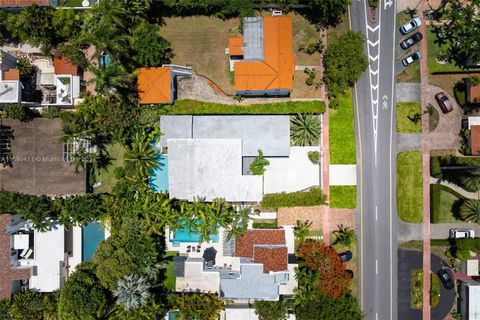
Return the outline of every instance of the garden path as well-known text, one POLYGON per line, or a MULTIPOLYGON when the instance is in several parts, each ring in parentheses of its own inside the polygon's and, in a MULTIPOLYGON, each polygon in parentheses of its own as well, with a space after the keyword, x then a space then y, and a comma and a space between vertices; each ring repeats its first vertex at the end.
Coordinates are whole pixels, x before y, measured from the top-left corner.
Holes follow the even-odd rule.
POLYGON ((467 198, 480 200, 480 193, 474 192, 469 192, 458 186, 454 184, 447 181, 438 179, 439 178, 430 177, 430 184, 440 184, 450 188, 455 191, 467 198))
POLYGON ((397 153, 399 153, 405 151, 419 150, 421 148, 422 144, 422 136, 419 134, 397 134, 397 153))

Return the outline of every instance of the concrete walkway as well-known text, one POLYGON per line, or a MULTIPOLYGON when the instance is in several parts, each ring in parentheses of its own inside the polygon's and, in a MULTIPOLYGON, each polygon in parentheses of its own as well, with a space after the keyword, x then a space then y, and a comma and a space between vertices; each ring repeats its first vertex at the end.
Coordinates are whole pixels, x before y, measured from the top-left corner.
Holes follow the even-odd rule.
POLYGON ((295 71, 303 71, 308 68, 308 69, 313 70, 311 69, 320 70, 321 68, 321 67, 317 65, 318 66, 308 66, 300 65, 296 65, 295 67, 295 71))
POLYGON ((457 192, 467 198, 480 200, 480 193, 474 192, 469 192, 458 186, 454 184, 447 181, 438 179, 433 177, 430 177, 430 184, 440 184, 450 188, 451 189, 457 192))
POLYGON ((420 101, 420 85, 417 83, 400 83, 396 84, 396 101, 399 102, 416 102, 420 101))
MULTIPOLYGON (((430 229, 430 154, 428 134, 429 134, 429 113, 425 112, 422 118, 422 140, 423 180, 423 267, 424 274, 429 274, 431 269, 430 229)), ((427 94, 428 80, 427 47, 427 41, 422 41, 420 49, 422 57, 420 66, 421 80, 421 98, 422 110, 427 110, 428 98, 427 94)), ((431 320, 430 294, 431 284, 431 277, 423 277, 423 320, 431 320)), ((427 39, 426 28, 424 13, 426 6, 425 0, 422 0, 418 8, 419 18, 423 21, 420 30, 424 39, 427 39)))
POLYGON ((329 177, 330 186, 352 186, 357 184, 356 173, 356 169, 357 169, 356 165, 330 165, 330 179, 329 177))
POLYGON ((400 153, 398 152, 417 150, 421 149, 422 145, 422 136, 419 134, 398 134, 397 137, 397 152, 400 153))
POLYGON ((422 224, 407 223, 398 218, 398 238, 397 238, 399 243, 403 242, 407 242, 413 240, 422 240, 423 238, 423 233, 422 235, 423 228, 422 224))
POLYGON ((449 235, 449 230, 452 228, 460 228, 473 229, 475 232, 476 236, 480 235, 480 225, 475 223, 461 222, 463 223, 445 223, 431 224, 431 239, 448 239, 449 235))

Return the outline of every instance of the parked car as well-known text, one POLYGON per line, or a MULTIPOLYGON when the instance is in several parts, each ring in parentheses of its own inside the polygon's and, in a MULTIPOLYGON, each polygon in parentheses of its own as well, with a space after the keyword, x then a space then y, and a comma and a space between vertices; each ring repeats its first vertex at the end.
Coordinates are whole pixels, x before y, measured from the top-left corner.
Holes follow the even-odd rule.
POLYGON ((421 20, 418 18, 414 18, 414 19, 406 23, 400 27, 400 33, 403 35, 405 35, 413 31, 418 28, 421 24, 421 20))
POLYGON ((351 279, 353 279, 354 275, 354 272, 352 270, 348 269, 347 268, 346 273, 349 277, 351 279))
POLYGON ((446 289, 453 289, 454 285, 453 277, 450 274, 450 273, 447 268, 442 268, 442 269, 438 271, 438 275, 443 285, 446 289))
POLYGON ((343 252, 338 254, 338 256, 339 256, 342 263, 344 263, 350 261, 352 258, 352 252, 348 250, 348 251, 343 252))
POLYGON ((404 40, 400 43, 400 47, 404 50, 406 50, 419 42, 423 39, 423 35, 419 32, 416 33, 404 40))
POLYGON ((406 67, 407 67, 412 64, 420 60, 421 59, 421 55, 420 52, 416 51, 408 56, 402 60, 402 64, 406 67))
POLYGON ((465 238, 473 238, 475 237, 475 233, 474 230, 470 229, 458 228, 453 228, 455 229, 450 229, 449 234, 450 238, 456 239, 465 238))
POLYGON ((453 107, 449 99, 444 92, 440 92, 435 95, 435 98, 439 106, 444 114, 451 112, 453 109, 453 107))

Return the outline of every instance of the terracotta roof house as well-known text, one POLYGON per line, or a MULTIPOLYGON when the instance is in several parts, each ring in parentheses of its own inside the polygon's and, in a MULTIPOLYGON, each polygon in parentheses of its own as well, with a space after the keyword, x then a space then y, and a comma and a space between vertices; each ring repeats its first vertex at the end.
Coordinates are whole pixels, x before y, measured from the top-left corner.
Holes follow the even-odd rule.
POLYGON ((292 295, 297 283, 294 276, 295 262, 289 263, 289 255, 294 255, 294 242, 293 227, 286 226, 281 229, 250 229, 238 240, 227 238, 227 231, 220 227, 217 235, 208 242, 198 245, 198 236, 185 236, 188 232, 177 231, 173 237, 171 232, 167 229, 168 236, 166 240, 168 251, 179 251, 179 256, 174 261, 174 274, 176 278, 176 291, 190 291, 217 292, 222 299, 227 299, 242 303, 246 301, 265 300, 275 301, 279 299, 280 295, 292 295))
POLYGON ((176 96, 176 76, 191 76, 191 68, 187 67, 172 65, 163 65, 162 67, 146 68, 141 68, 137 69, 137 82, 138 92, 140 100, 140 104, 172 104, 176 96))
POLYGON ((293 88, 293 82, 295 67, 295 61, 292 46, 292 20, 290 16, 278 16, 252 17, 243 18, 243 37, 229 39, 229 52, 231 61, 231 65, 234 69, 234 78, 236 93, 245 96, 288 96, 293 88))
POLYGON ((30 6, 34 4, 38 5, 39 6, 49 6, 56 7, 58 3, 58 0, 0 0, 0 7, 5 8, 13 9, 17 8, 21 8, 26 6, 30 6))
MULTIPOLYGON (((474 81, 473 82, 471 78, 466 78, 464 79, 465 83, 465 101, 467 105, 472 106, 478 106, 480 103, 480 84, 475 84, 474 81)), ((476 77, 479 77, 480 75, 477 74, 476 77)))
POLYGON ((2 104, 19 103, 21 100, 21 91, 20 76, 19 71, 16 67, 16 63, 17 59, 13 56, 1 50, 0 51, 0 105, 2 104))
POLYGON ((480 155, 480 117, 468 117, 468 127, 470 131, 470 139, 471 155, 480 155))

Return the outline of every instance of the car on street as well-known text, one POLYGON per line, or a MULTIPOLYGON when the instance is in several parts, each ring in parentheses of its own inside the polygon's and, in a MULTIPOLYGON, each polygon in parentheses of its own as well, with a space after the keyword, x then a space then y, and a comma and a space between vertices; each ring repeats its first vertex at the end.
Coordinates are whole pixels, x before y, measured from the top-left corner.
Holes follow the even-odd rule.
POLYGON ((443 268, 438 271, 438 275, 443 285, 446 289, 453 289, 454 285, 453 277, 451 275, 447 268, 443 268))
POLYGON ((406 23, 400 27, 400 33, 403 35, 405 35, 413 31, 418 28, 421 24, 421 20, 418 18, 414 18, 414 19, 406 23))
POLYGON ((348 250, 348 251, 343 252, 338 254, 338 256, 339 256, 342 263, 343 263, 347 262, 351 260, 353 255, 352 256, 352 252, 348 250))
POLYGON ((474 230, 470 229, 462 228, 455 228, 449 230, 449 237, 453 239, 468 238, 473 238, 475 237, 475 233, 474 230))
POLYGON ((354 272, 352 270, 348 269, 345 271, 347 275, 348 275, 350 279, 353 279, 354 275, 354 272))
POLYGON ((402 60, 402 64, 406 67, 407 67, 412 64, 420 60, 421 59, 421 55, 420 52, 416 51, 415 52, 411 54, 402 60))
POLYGON ((435 95, 435 99, 444 114, 451 112, 453 109, 453 107, 449 99, 445 93, 444 92, 440 92, 435 95))
POLYGON ((404 50, 406 50, 414 45, 418 43, 423 39, 423 35, 419 32, 416 33, 404 40, 400 43, 400 47, 404 50))

